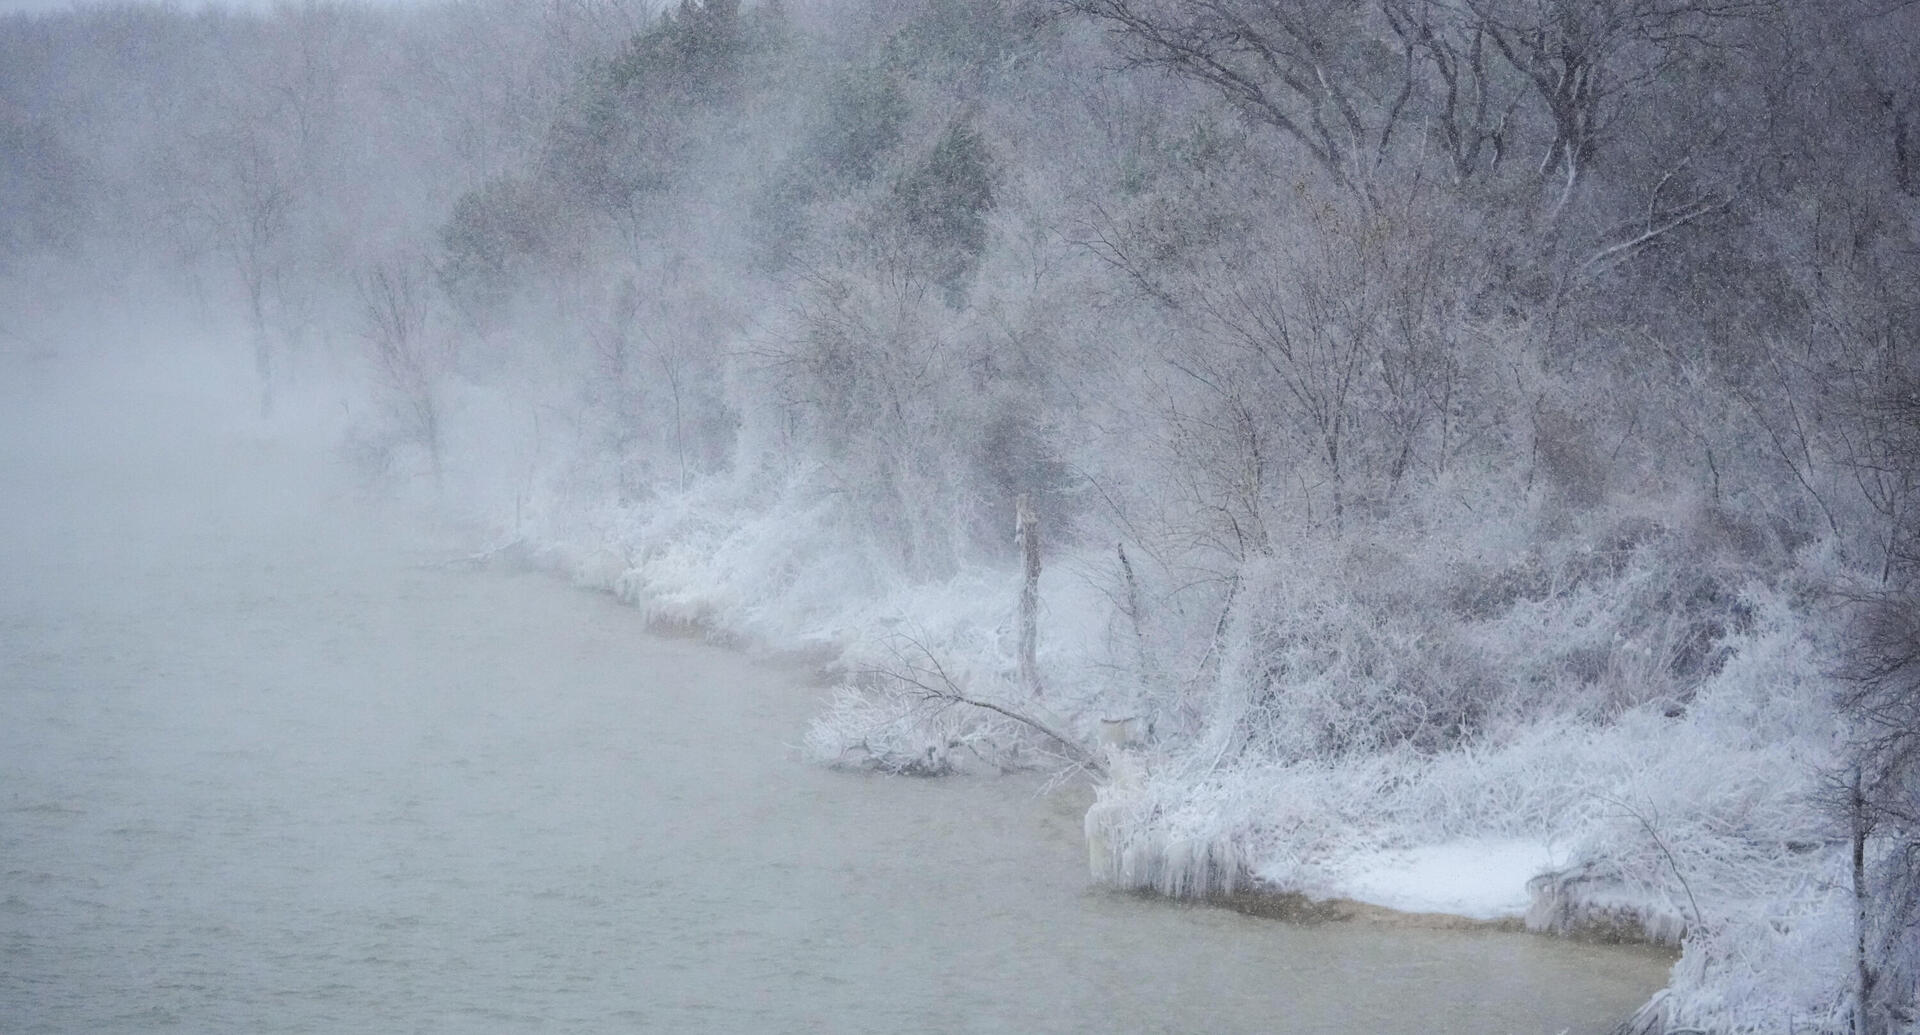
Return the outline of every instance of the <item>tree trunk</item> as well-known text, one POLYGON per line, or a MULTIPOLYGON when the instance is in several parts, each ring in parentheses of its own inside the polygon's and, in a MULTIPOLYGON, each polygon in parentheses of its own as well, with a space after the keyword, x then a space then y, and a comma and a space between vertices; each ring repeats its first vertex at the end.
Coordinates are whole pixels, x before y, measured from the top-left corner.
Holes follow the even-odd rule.
POLYGON ((1041 569, 1038 522, 1026 495, 1022 494, 1016 500, 1016 537, 1024 551, 1024 575, 1020 597, 1019 632, 1019 665, 1021 682, 1029 695, 1038 699, 1042 691, 1037 664, 1037 615, 1038 581, 1041 569))
POLYGON ((1116 546, 1120 566, 1126 585, 1127 612, 1133 628, 1136 659, 1136 698, 1134 705, 1137 716, 1150 725, 1153 714, 1160 711, 1153 699, 1159 695, 1163 681, 1152 659, 1147 635, 1145 605, 1134 571, 1122 542, 1116 546))
POLYGON ((1854 1035, 1878 1035, 1878 1026, 1874 1024, 1870 1013, 1874 979, 1871 963, 1868 957, 1869 927, 1872 905, 1866 870, 1866 844, 1872 826, 1863 789, 1861 769, 1855 767, 1849 787, 1848 811, 1851 824, 1851 867, 1855 914, 1855 944, 1854 1035))
POLYGON ((272 352, 265 319, 264 286, 250 279, 248 284, 249 328, 252 341, 254 363, 261 393, 261 414, 264 419, 272 416, 274 403, 273 390, 272 352))

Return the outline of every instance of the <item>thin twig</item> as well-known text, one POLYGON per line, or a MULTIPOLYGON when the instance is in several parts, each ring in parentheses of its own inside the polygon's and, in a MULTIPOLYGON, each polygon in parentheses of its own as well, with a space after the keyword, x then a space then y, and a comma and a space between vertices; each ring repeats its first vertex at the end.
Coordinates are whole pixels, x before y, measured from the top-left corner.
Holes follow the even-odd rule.
POLYGON ((1690 885, 1672 853, 1648 817, 1624 801, 1603 797, 1604 800, 1621 808, 1640 823, 1664 858, 1685 892, 1692 910, 1692 924, 1697 927, 1703 923, 1703 916, 1690 885))

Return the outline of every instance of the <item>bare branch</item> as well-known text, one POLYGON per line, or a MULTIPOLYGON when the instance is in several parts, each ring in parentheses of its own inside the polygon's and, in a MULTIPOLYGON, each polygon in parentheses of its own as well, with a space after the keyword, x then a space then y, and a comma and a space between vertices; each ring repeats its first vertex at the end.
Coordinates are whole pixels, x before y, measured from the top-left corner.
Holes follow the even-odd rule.
POLYGON ((1107 773, 1106 765, 1090 750, 1053 723, 1028 711, 967 693, 947 671, 933 651, 920 640, 910 636, 904 636, 900 639, 917 654, 917 659, 908 657, 896 649, 896 657, 902 662, 898 668, 875 673, 915 689, 924 699, 964 705, 996 713, 1030 728, 1060 745, 1073 762, 1104 778, 1107 773))

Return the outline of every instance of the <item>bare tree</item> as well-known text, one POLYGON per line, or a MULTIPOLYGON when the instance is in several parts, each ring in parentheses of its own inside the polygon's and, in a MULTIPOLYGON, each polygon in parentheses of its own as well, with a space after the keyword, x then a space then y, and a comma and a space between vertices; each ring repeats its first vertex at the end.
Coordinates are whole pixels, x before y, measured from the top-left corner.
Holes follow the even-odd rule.
POLYGON ((226 261, 242 291, 263 416, 273 411, 275 369, 268 310, 272 295, 285 270, 285 249, 296 197, 285 159, 262 125, 238 111, 217 128, 190 137, 184 150, 175 153, 166 181, 176 192, 171 208, 173 219, 197 244, 209 246, 226 261))
POLYGON ((1417 24, 1389 19, 1372 0, 1192 0, 1063 0, 1067 8, 1113 28, 1131 61, 1208 84, 1251 119, 1275 129, 1300 148, 1335 181, 1365 194, 1374 169, 1388 152, 1433 52, 1426 41, 1434 35, 1417 24), (1374 68, 1383 36, 1398 38, 1391 70, 1374 68))
MULTIPOLYGON (((1129 60, 1210 85, 1249 118, 1278 130, 1337 182, 1372 200, 1376 173, 1401 144, 1417 149, 1437 146, 1456 182, 1491 173, 1525 140, 1515 115, 1525 109, 1544 117, 1546 143, 1536 168, 1541 179, 1558 184, 1550 212, 1562 212, 1597 160, 1611 123, 1627 100, 1683 55, 1716 42, 1725 24, 1770 9, 1769 0, 1336 0, 1060 0, 1067 8, 1112 28, 1129 60)), ((1667 218, 1684 217, 1685 205, 1667 218)))
POLYGON ((1687 53, 1714 43, 1727 23, 1772 9, 1768 0, 1460 0, 1476 31, 1484 33, 1507 63, 1530 81, 1535 98, 1550 120, 1551 134, 1538 165, 1541 175, 1561 182, 1551 212, 1561 213, 1596 161, 1610 125, 1629 98, 1687 53))
POLYGON ((393 260, 373 266, 355 278, 361 313, 361 334, 369 347, 376 374, 391 397, 406 436, 428 450, 436 483, 443 474, 441 383, 452 370, 456 356, 454 337, 431 326, 431 279, 420 262, 393 260))

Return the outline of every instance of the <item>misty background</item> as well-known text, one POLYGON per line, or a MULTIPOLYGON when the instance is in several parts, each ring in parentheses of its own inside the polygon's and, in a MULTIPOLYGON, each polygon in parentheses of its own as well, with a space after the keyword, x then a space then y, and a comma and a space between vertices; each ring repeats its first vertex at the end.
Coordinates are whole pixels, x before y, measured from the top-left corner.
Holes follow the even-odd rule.
POLYGON ((1102 881, 1183 896, 1332 887, 1351 853, 1474 838, 1541 837, 1567 853, 1534 892, 1536 928, 1621 930, 1684 950, 1653 1024, 1712 1030, 1896 1031, 1914 1022, 1920 797, 1915 524, 1920 518, 1920 80, 1920 10, 1905 4, 1747 0, 1028 0, 349 3, 10 5, 0 29, 0 344, 8 362, 136 371, 179 359, 262 423, 318 436, 357 481, 462 521, 477 549, 510 551, 614 592, 652 619, 755 648, 822 651, 845 682, 797 739, 823 764, 933 775, 1067 766, 1122 729, 1087 828, 1111 853, 1102 881), (1015 503, 1025 497, 1042 531, 1037 671, 1021 671, 1015 503))

